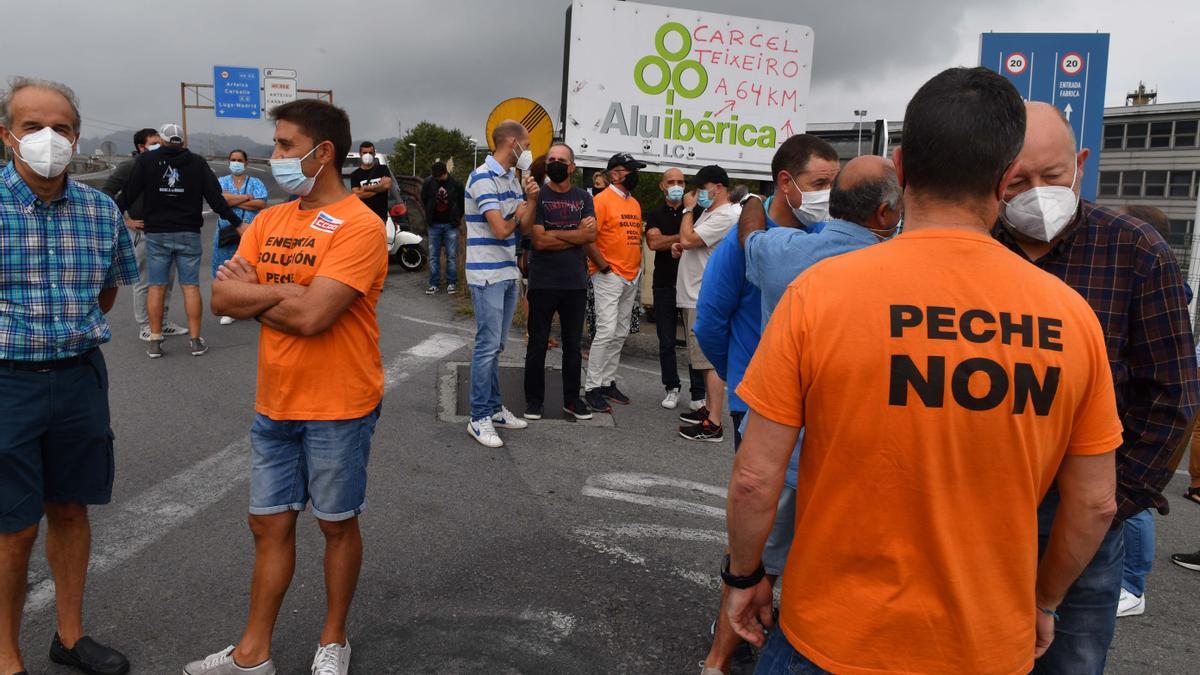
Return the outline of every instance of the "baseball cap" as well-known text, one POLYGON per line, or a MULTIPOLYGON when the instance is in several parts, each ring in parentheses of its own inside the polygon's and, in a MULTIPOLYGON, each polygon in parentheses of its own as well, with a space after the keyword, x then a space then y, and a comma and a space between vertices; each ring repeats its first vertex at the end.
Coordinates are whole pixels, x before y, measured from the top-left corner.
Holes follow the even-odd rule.
POLYGON ((167 123, 162 125, 159 131, 159 135, 166 143, 182 143, 184 139, 181 128, 178 124, 172 123, 167 123))
POLYGON ((709 183, 714 183, 723 185, 727 187, 730 185, 729 177, 726 171, 718 165, 708 165, 703 167, 688 181, 690 185, 700 186, 709 183))
POLYGON ((612 156, 608 162, 606 170, 611 170, 617 167, 624 167, 633 170, 645 168, 646 164, 637 160, 630 153, 617 153, 612 156))

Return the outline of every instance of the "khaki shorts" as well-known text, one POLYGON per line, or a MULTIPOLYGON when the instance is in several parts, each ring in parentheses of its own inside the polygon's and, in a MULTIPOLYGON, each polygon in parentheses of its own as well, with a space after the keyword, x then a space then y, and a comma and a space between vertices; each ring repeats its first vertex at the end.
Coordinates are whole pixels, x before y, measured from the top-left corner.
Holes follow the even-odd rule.
POLYGON ((691 368, 697 370, 712 370, 714 367, 704 354, 698 342, 693 328, 695 323, 697 314, 696 309, 692 308, 682 308, 686 329, 686 346, 691 368))

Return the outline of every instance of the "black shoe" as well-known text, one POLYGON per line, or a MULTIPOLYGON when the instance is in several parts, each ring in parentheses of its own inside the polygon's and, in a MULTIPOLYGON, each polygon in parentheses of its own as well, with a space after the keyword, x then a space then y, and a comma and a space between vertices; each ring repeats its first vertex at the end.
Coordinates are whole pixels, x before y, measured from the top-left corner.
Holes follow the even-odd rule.
POLYGON ((679 416, 680 421, 684 422, 691 425, 697 425, 708 419, 709 414, 706 406, 703 406, 697 410, 681 413, 679 416))
POLYGON ((680 427, 679 432, 682 437, 686 439, 695 441, 718 442, 723 441, 723 426, 714 425, 711 421, 705 419, 704 421, 696 425, 685 427, 680 427))
POLYGON ((542 404, 539 402, 531 402, 525 404, 525 413, 523 417, 528 420, 538 420, 542 419, 542 404))
POLYGON ((103 645, 86 636, 79 639, 73 648, 67 649, 63 644, 57 632, 53 639, 49 654, 50 660, 56 663, 74 667, 89 675, 123 675, 131 669, 127 658, 119 652, 103 645))
POLYGON ((631 400, 618 389, 614 380, 614 382, 609 385, 605 386, 600 389, 604 397, 608 399, 623 405, 627 405, 631 403, 631 400))
POLYGON ((589 420, 593 418, 592 412, 590 411, 589 406, 583 399, 577 397, 563 406, 563 411, 578 420, 589 420))
POLYGON ((608 413, 612 413, 612 408, 603 394, 601 388, 588 390, 585 395, 585 401, 588 408, 595 412, 608 413))
POLYGON ((1199 552, 1188 554, 1174 554, 1171 558, 1174 563, 1182 567, 1200 572, 1200 550, 1199 552))

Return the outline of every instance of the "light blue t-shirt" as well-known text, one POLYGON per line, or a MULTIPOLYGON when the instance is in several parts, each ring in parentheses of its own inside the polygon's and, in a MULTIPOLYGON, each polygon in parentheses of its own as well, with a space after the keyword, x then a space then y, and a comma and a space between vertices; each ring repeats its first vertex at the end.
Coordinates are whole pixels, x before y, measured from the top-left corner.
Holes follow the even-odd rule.
MULTIPOLYGON (((746 278, 761 290, 762 302, 762 327, 764 331, 775 308, 788 286, 811 266, 827 258, 863 248, 879 241, 878 237, 864 227, 843 220, 833 219, 820 224, 816 231, 791 228, 778 228, 752 233, 745 242, 746 278)), ((804 436, 802 428, 787 468, 785 484, 795 490, 797 484, 798 462, 804 436)))

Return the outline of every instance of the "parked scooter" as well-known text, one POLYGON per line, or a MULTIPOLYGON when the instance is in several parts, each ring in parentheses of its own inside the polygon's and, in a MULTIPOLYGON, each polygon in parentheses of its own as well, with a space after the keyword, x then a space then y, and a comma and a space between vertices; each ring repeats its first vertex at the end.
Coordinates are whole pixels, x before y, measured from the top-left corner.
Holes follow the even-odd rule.
POLYGON ((423 267, 427 256, 421 245, 424 238, 410 231, 406 205, 402 202, 392 206, 386 224, 387 243, 389 256, 394 257, 406 271, 417 271, 423 267))

